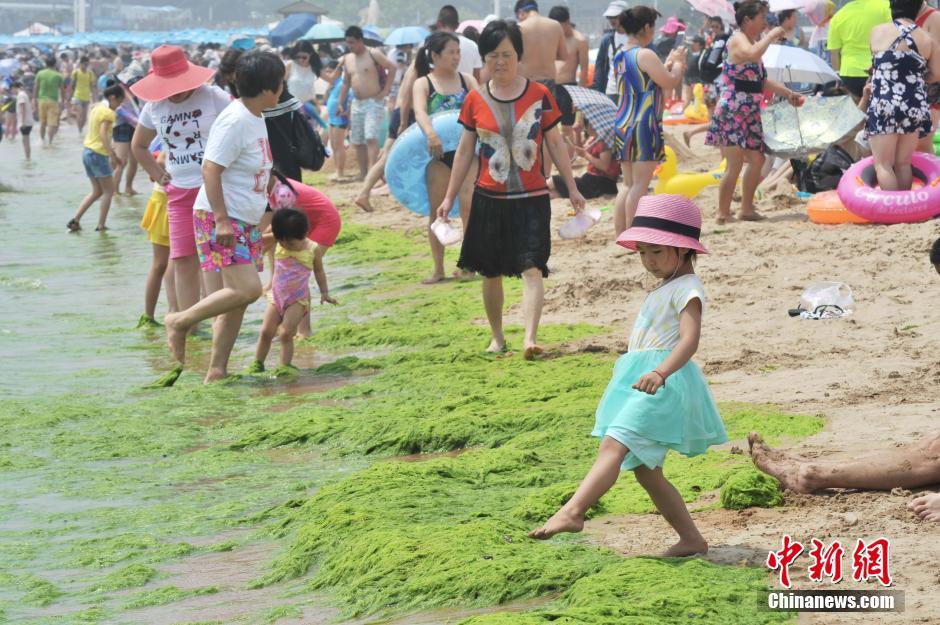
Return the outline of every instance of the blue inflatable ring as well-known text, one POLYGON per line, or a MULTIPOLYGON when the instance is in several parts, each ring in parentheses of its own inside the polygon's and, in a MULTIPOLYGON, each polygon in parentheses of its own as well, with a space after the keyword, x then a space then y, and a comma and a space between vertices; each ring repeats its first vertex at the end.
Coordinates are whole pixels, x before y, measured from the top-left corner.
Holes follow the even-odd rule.
MULTIPOLYGON (((404 206, 418 215, 428 216, 431 210, 428 194, 426 168, 432 159, 428 151, 426 135, 416 122, 399 136, 391 148, 385 165, 385 178, 392 195, 404 206)), ((431 122, 442 143, 444 152, 456 150, 463 130, 457 121, 460 111, 453 110, 439 113, 431 116, 431 122)), ((455 201, 451 216, 459 214, 458 202, 455 201)))

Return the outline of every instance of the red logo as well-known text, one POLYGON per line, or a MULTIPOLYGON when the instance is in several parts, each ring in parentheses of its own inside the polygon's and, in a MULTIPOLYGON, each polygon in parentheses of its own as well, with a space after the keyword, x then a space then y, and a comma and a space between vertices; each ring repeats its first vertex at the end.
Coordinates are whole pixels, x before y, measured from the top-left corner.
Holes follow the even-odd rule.
POLYGON ((771 570, 779 570, 780 583, 786 588, 791 588, 789 572, 789 567, 794 561, 804 550, 803 545, 798 542, 792 540, 789 535, 784 535, 782 543, 784 548, 777 552, 769 552, 766 563, 771 570))
MULTIPOLYGON (((852 579, 856 581, 866 581, 871 578, 876 578, 884 587, 892 584, 889 566, 890 544, 888 538, 880 537, 867 543, 862 539, 858 539, 852 555, 852 579)), ((807 570, 810 580, 818 583, 827 578, 833 583, 839 583, 843 578, 842 561, 846 551, 838 540, 834 541, 828 546, 821 540, 813 538, 811 542, 812 546, 808 553, 812 561, 807 570)), ((789 535, 783 535, 782 540, 782 549, 768 553, 766 564, 770 570, 779 571, 779 583, 786 588, 791 588, 789 567, 806 550, 801 543, 792 539, 789 535)))

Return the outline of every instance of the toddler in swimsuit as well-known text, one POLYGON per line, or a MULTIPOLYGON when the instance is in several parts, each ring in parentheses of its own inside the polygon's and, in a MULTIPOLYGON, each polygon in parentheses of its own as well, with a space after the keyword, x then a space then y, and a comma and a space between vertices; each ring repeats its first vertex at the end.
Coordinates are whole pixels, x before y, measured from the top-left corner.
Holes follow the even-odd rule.
POLYGON ((273 283, 268 295, 269 302, 264 317, 256 349, 255 361, 248 371, 252 373, 264 372, 264 363, 276 334, 281 345, 280 366, 291 367, 294 348, 294 339, 299 323, 310 307, 310 294, 309 279, 314 267, 314 261, 317 243, 307 238, 309 226, 305 213, 294 209, 284 208, 274 212, 271 227, 276 242, 273 283))

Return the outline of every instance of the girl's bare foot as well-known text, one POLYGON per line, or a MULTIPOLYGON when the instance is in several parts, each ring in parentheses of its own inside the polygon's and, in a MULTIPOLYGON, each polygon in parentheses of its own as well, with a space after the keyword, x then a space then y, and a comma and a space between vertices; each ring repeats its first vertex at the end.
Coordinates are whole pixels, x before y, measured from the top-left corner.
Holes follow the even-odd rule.
POLYGON ((486 350, 486 352, 491 353, 504 353, 506 350, 506 345, 504 340, 500 340, 493 338, 490 344, 486 350))
POLYGON ((717 224, 720 226, 724 225, 728 223, 732 223, 737 220, 731 215, 730 214, 726 215, 719 215, 716 220, 717 224))
POLYGON ((135 189, 131 188, 127 188, 124 193, 129 196, 134 196, 138 194, 138 193, 135 189))
POLYGON ((441 282, 444 278, 444 274, 436 272, 429 277, 423 280, 422 280, 421 284, 428 285, 435 284, 441 282))
POLYGON ((708 549, 708 544, 703 538, 687 540, 682 539, 663 553, 661 557, 686 557, 699 554, 703 555, 707 553, 708 549))
POLYGON ((688 148, 689 146, 690 148, 691 131, 687 130, 682 133, 684 142, 688 148))
POLYGON ((750 454, 755 465, 762 471, 776 478, 784 488, 800 493, 809 493, 814 490, 807 482, 800 462, 779 451, 774 450, 767 446, 760 435, 752 431, 748 436, 750 454))
POLYGON ((228 377, 227 371, 223 369, 214 368, 210 368, 205 376, 204 383, 207 384, 221 380, 228 377))
POLYGON ((383 185, 376 188, 371 192, 378 195, 386 196, 390 194, 390 190, 387 185, 383 185))
POLYGON ((530 361, 535 360, 536 358, 544 353, 544 349, 540 346, 536 344, 528 346, 524 348, 524 359, 530 361))
POLYGON ((531 531, 528 535, 531 539, 546 540, 558 533, 567 532, 576 533, 582 531, 584 523, 583 517, 570 514, 564 507, 557 512, 540 528, 531 531))
POLYGON ((176 322, 179 313, 170 313, 165 316, 164 323, 167 334, 167 342, 172 355, 180 363, 185 363, 185 343, 188 329, 180 327, 176 322))
POLYGON ((915 498, 908 504, 908 508, 918 515, 922 520, 940 523, 940 493, 928 493, 928 494, 915 498))
POLYGON ((364 196, 360 195, 353 202, 363 210, 367 212, 373 212, 374 209, 371 204, 368 196, 364 196))
POLYGON ((345 178, 346 177, 344 173, 338 172, 330 176, 328 180, 331 182, 342 182, 345 178))
POLYGON ((743 221, 752 221, 757 222, 766 220, 766 217, 755 211, 745 213, 740 211, 737 216, 738 220, 743 221))

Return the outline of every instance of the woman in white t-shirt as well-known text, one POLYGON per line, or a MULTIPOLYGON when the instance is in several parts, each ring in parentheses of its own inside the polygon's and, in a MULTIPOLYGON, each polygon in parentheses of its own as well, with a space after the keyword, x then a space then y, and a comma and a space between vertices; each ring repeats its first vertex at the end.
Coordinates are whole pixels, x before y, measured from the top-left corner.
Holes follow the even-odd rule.
POLYGON ((199 265, 195 242, 192 217, 193 205, 202 182, 202 160, 212 126, 217 117, 231 102, 231 97, 220 88, 205 84, 216 72, 189 63, 180 48, 162 45, 151 54, 153 72, 130 87, 131 91, 146 104, 141 111, 132 141, 132 152, 143 169, 166 189, 170 240, 170 259, 173 263, 177 301, 182 310, 198 302, 200 292, 199 265), (159 135, 166 157, 165 168, 156 162, 149 148, 154 138, 159 135))
POLYGON ((261 252, 261 230, 258 226, 265 213, 272 158, 262 111, 276 105, 283 88, 285 68, 278 56, 269 52, 251 51, 238 60, 236 71, 236 84, 240 97, 225 109, 215 121, 205 152, 202 166, 204 181, 195 200, 193 218, 197 250, 210 294, 189 308, 165 317, 169 345, 181 372, 185 357, 185 340, 189 331, 202 320, 217 316, 214 328, 211 359, 205 379, 207 383, 227 377, 228 361, 247 306, 260 297, 262 289, 257 267, 261 252))

